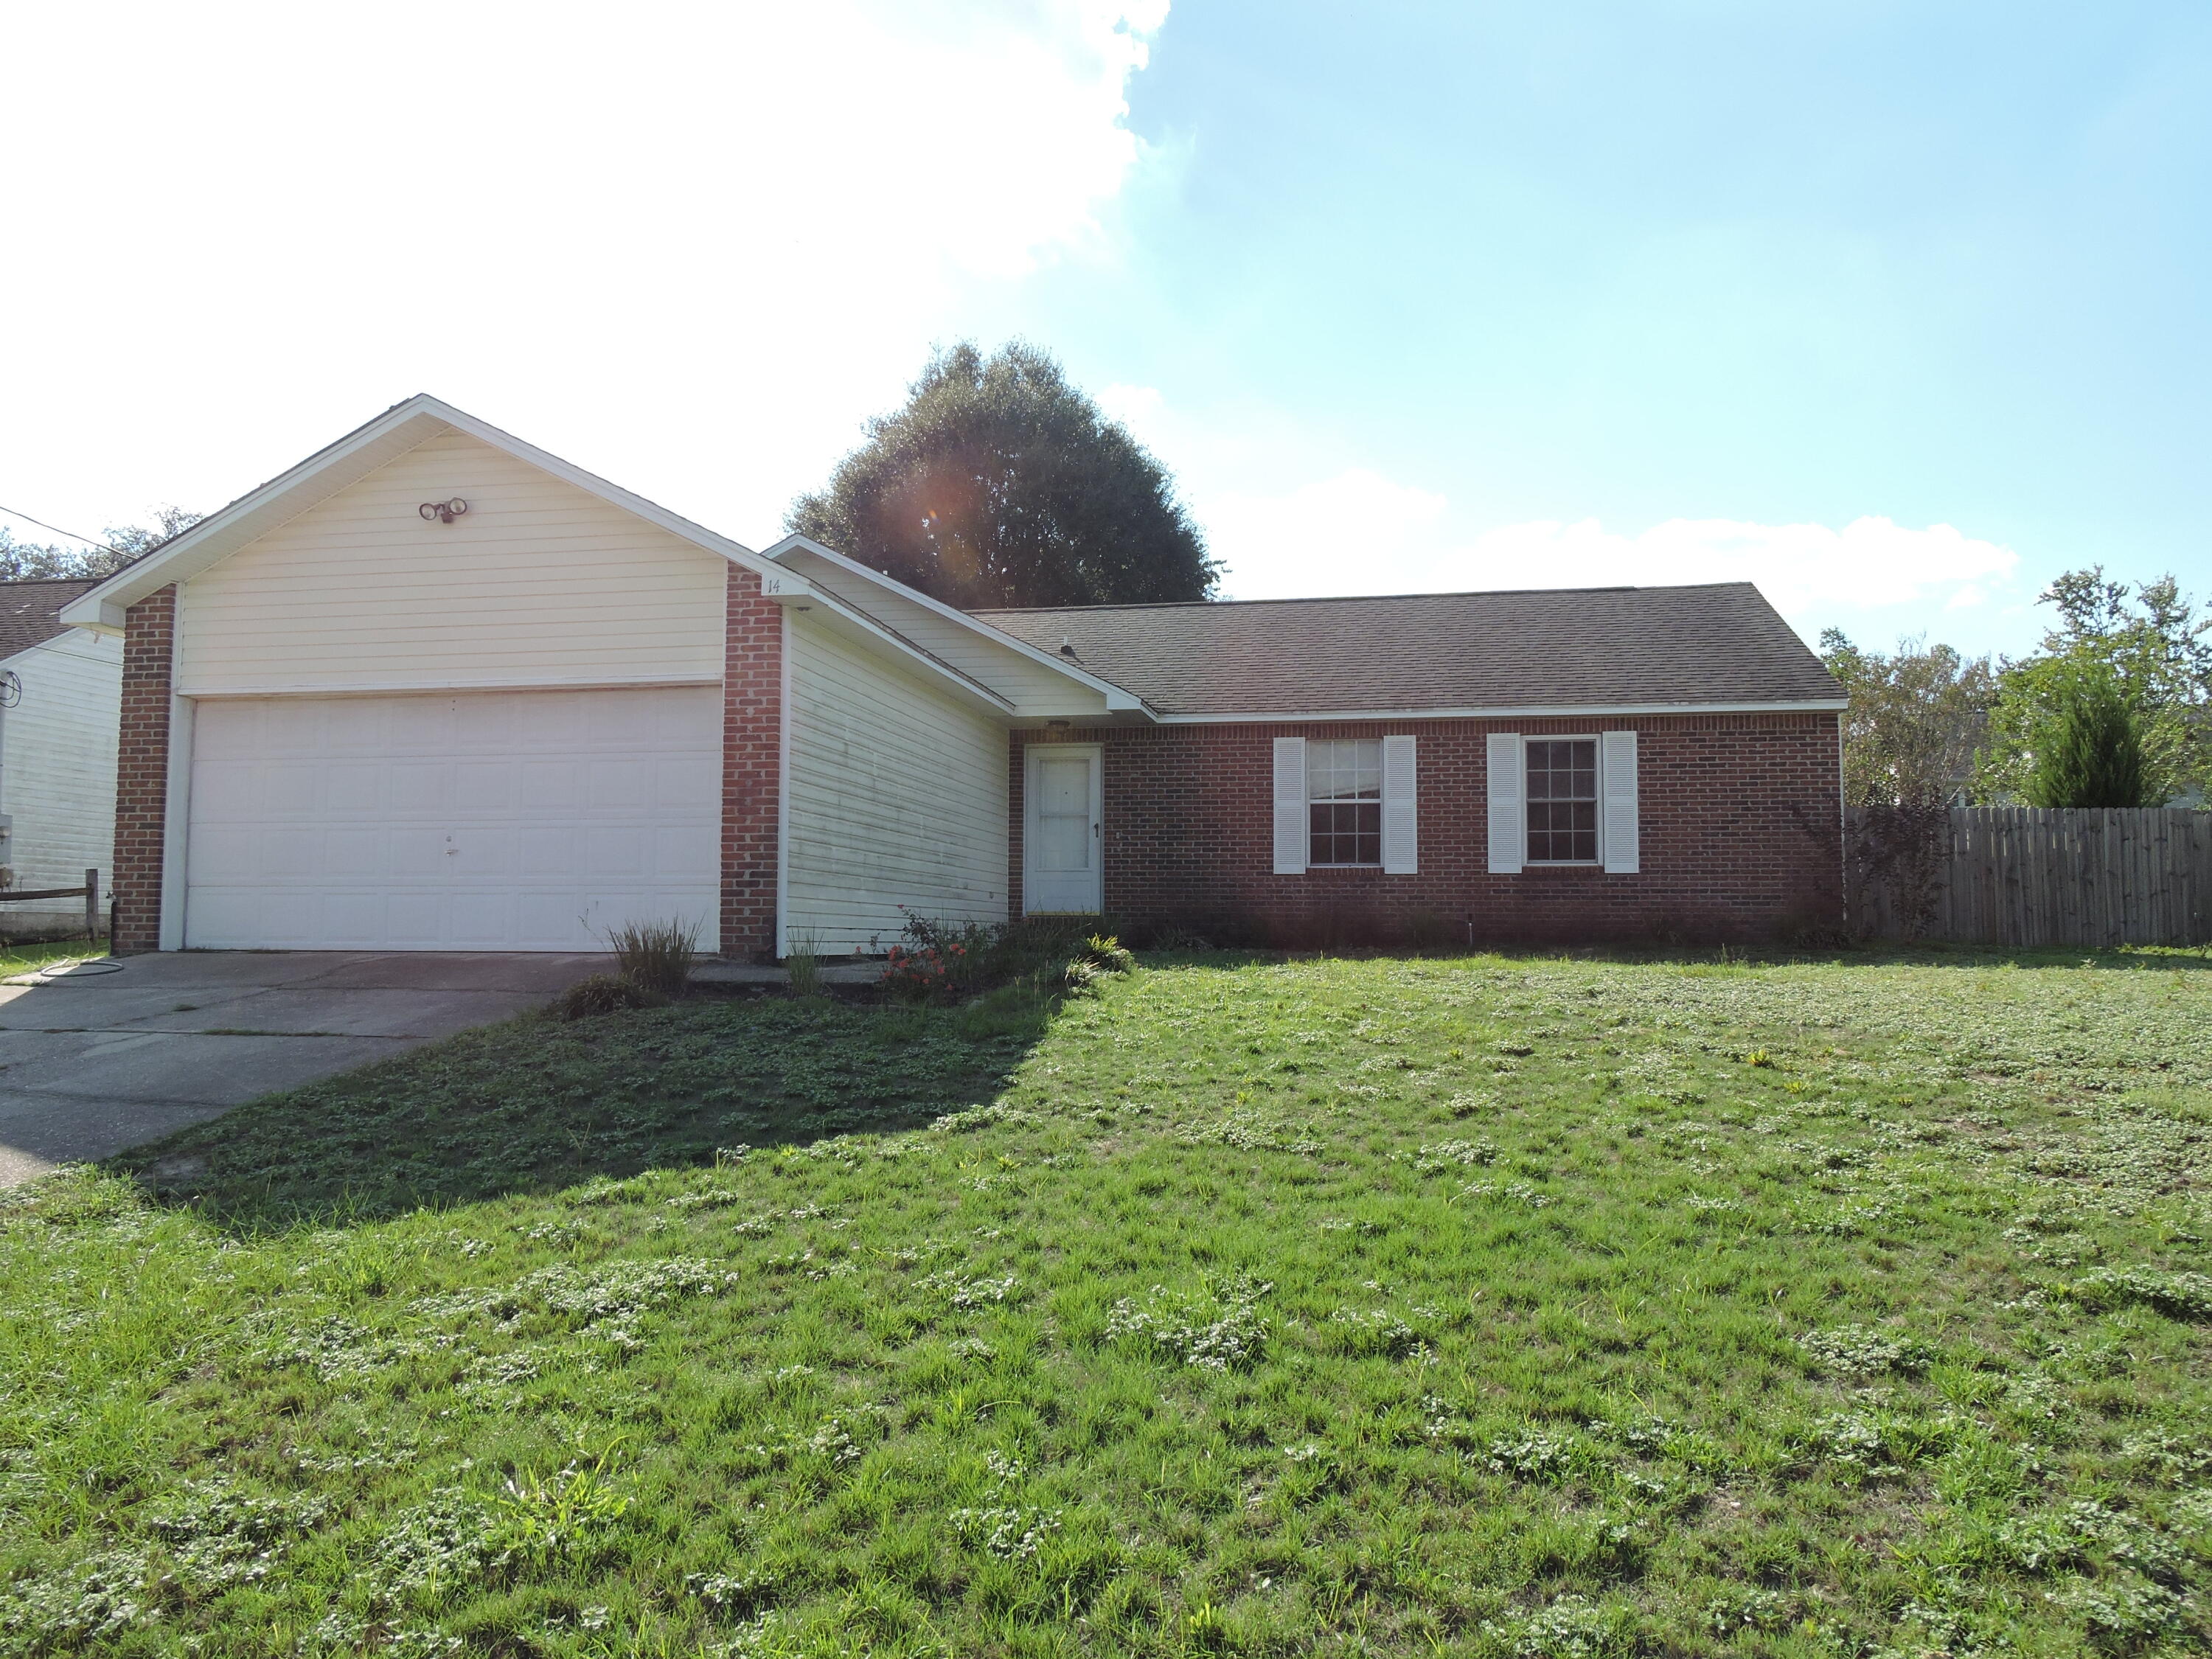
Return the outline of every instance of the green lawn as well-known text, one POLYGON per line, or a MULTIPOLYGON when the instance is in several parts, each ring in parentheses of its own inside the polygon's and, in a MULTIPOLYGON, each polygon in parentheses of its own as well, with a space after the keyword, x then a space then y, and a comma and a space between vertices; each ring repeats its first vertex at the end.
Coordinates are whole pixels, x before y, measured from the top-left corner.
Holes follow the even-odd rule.
POLYGON ((481 1031, 188 1132, 119 1171, 64 1173, 0 1206, 0 1651, 245 1656, 1295 1653, 1966 1655, 2205 1650, 2212 1544, 2211 1231, 2212 973, 2199 955, 1999 961, 1959 957, 1779 963, 1492 957, 1352 960, 1160 959, 1055 1009, 1008 996, 963 1012, 735 1000, 481 1031))
POLYGON ((108 954, 105 943, 89 942, 81 937, 72 939, 0 945, 0 978, 31 973, 40 969, 64 962, 104 957, 108 954))

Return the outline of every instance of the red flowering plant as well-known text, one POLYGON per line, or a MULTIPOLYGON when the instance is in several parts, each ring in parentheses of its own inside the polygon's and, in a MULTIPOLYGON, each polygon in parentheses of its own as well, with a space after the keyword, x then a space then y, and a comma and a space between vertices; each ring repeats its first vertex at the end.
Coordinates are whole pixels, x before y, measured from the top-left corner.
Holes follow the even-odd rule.
POLYGON ((952 982, 944 955, 934 948, 911 949, 894 945, 888 951, 885 968, 879 982, 891 995, 902 1001, 921 1002, 934 1000, 950 990, 952 982))
POLYGON ((929 919, 901 905, 905 919, 902 943, 890 946, 880 984, 900 1000, 924 1001, 957 995, 978 988, 988 979, 987 962, 1000 930, 983 923, 952 923, 929 919))

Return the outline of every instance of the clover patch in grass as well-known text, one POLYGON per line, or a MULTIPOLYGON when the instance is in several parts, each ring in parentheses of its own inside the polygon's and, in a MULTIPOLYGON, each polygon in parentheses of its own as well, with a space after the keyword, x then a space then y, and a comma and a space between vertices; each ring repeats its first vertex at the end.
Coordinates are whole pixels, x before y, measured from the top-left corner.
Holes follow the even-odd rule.
POLYGON ((1104 1333, 1107 1342, 1153 1353, 1188 1366, 1218 1371, 1245 1370, 1257 1364, 1266 1352, 1272 1324, 1258 1305, 1274 1286, 1240 1273, 1223 1279, 1208 1279, 1194 1288, 1173 1289, 1156 1285, 1145 1297, 1119 1298, 1109 1311, 1104 1333))

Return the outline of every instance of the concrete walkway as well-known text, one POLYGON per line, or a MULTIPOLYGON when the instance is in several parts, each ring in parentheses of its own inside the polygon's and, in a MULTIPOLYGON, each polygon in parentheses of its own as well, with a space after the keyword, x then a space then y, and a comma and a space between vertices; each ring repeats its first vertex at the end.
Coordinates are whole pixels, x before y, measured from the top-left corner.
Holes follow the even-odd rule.
POLYGON ((29 1179, 64 1162, 95 1159, 209 1118, 264 1093, 299 1086, 472 1026, 497 1021, 541 1006, 572 981, 611 965, 599 954, 280 952, 177 952, 94 963, 46 984, 0 986, 0 1188, 29 1179))

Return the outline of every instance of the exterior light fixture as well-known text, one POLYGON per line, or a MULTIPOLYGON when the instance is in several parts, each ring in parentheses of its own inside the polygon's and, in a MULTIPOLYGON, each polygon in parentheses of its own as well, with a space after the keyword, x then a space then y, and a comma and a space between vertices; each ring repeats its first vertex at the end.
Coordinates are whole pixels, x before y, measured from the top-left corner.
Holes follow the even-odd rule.
POLYGON ((1048 730, 1065 730, 1069 729, 1071 723, 1067 719, 1048 719, 1046 724, 1048 730))
POLYGON ((418 507, 418 514, 426 521, 434 520, 447 525, 468 511, 468 503, 462 498, 457 496, 442 502, 423 502, 418 507))

